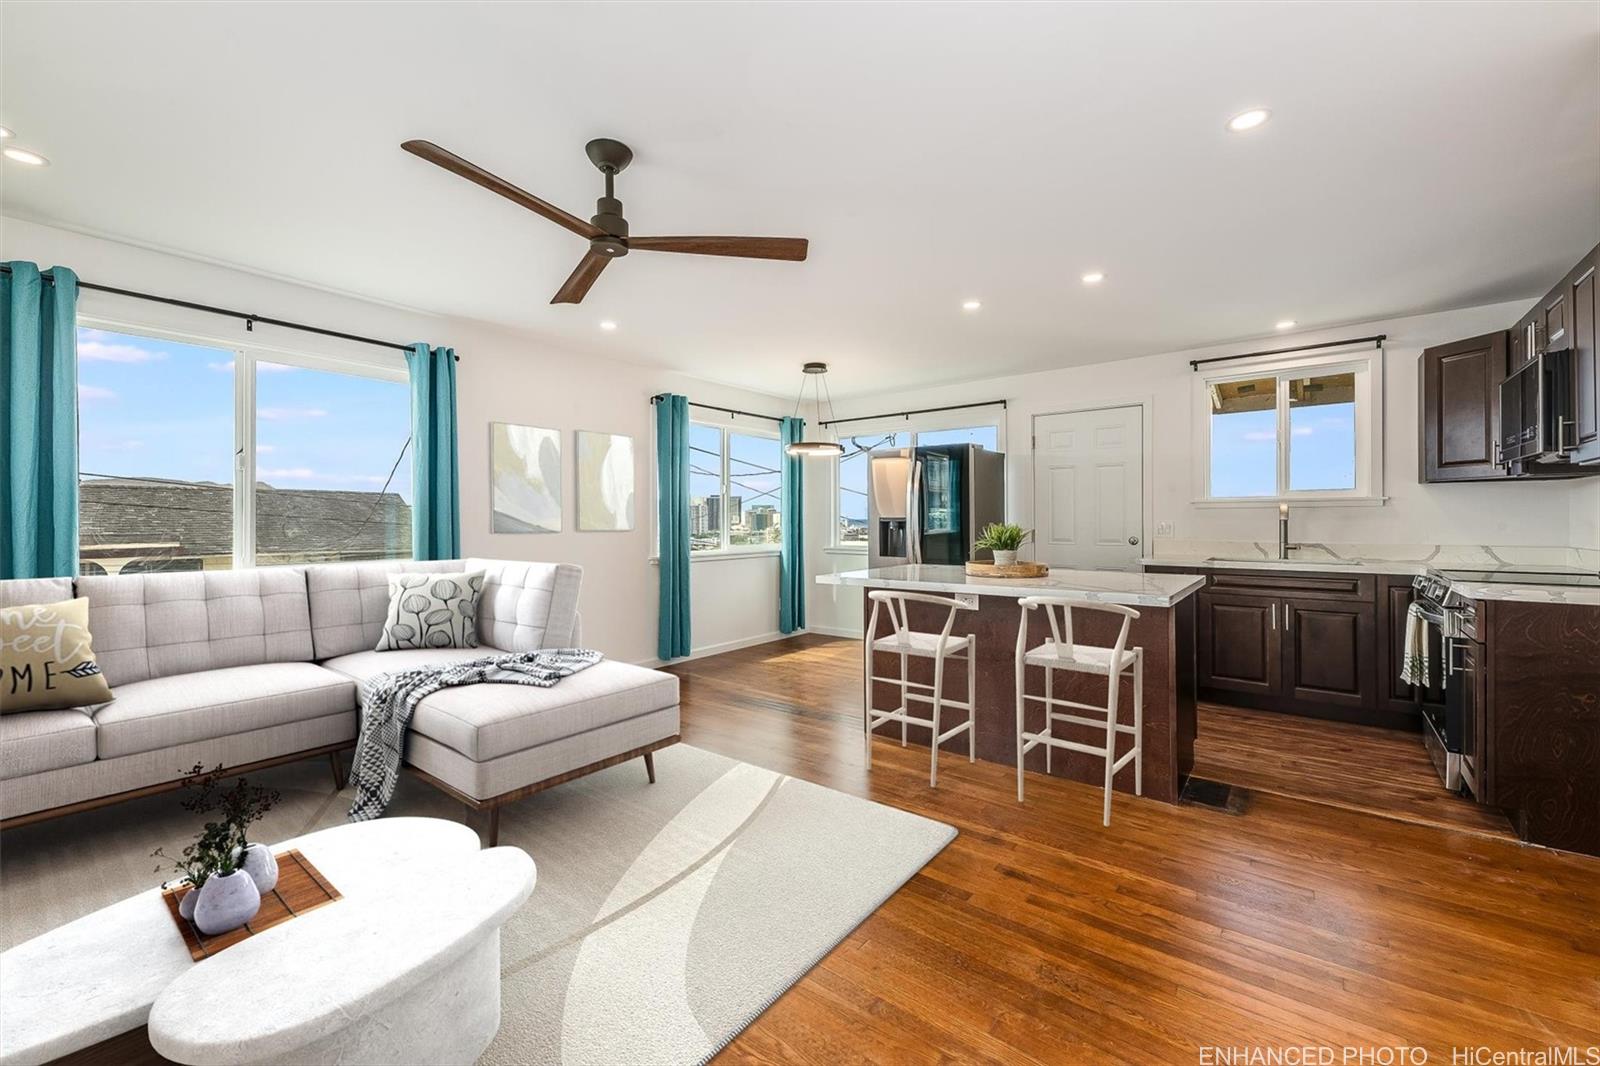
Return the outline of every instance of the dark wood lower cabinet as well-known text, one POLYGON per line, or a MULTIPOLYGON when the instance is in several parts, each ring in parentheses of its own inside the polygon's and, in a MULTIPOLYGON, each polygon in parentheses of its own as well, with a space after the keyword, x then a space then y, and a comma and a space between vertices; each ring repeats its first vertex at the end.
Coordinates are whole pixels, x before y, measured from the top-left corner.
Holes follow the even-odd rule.
POLYGON ((1378 583, 1378 664, 1379 706, 1401 720, 1420 722, 1420 710, 1443 708, 1445 701, 1442 636, 1436 627, 1428 627, 1429 652, 1431 681, 1420 690, 1400 677, 1404 656, 1407 615, 1415 596, 1410 576, 1380 576, 1378 583))
POLYGON ((1376 613, 1372 603, 1287 600, 1284 604, 1284 695, 1296 705, 1337 706, 1369 711, 1375 707, 1378 686, 1376 644, 1376 613))
POLYGON ((1216 596, 1201 592, 1199 599, 1198 667, 1199 685, 1202 690, 1268 696, 1281 689, 1281 649, 1277 601, 1246 597, 1216 596))

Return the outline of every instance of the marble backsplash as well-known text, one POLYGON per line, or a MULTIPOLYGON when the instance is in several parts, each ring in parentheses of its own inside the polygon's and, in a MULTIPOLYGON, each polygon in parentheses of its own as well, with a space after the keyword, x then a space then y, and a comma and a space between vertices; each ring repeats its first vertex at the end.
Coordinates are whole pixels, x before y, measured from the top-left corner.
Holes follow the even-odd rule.
MULTIPOLYGON (((1455 545, 1431 543, 1329 543, 1296 541, 1299 547, 1289 553, 1292 559, 1308 562, 1335 560, 1375 563, 1400 563, 1412 566, 1445 569, 1558 566, 1600 571, 1600 550, 1558 546, 1455 545)), ((1179 563, 1213 558, 1274 560, 1278 555, 1277 541, 1194 540, 1163 537, 1153 541, 1153 558, 1179 563)))

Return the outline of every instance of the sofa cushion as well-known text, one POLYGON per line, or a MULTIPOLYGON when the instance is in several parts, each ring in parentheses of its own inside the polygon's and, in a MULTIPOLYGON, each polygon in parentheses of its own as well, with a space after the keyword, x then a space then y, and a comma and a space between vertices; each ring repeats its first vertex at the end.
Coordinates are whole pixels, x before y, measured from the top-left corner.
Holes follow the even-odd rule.
POLYGON ((383 652, 368 650, 323 661, 320 665, 348 677, 362 689, 369 680, 383 674, 468 661, 501 653, 495 649, 481 647, 469 649, 406 649, 383 652))
POLYGON ((90 599, 89 627, 93 634, 98 661, 113 688, 154 678, 238 666, 312 659, 309 607, 303 569, 292 567, 268 567, 241 571, 188 572, 79 577, 77 593, 90 599))
POLYGON ((420 562, 396 560, 312 566, 306 570, 315 658, 325 660, 375 648, 380 638, 389 607, 388 578, 389 574, 485 571, 485 581, 480 600, 477 633, 478 643, 507 651, 530 651, 571 645, 575 637, 576 615, 582 568, 571 564, 527 563, 473 559, 420 562))
POLYGON ((96 757, 96 729, 90 716, 82 710, 46 710, 0 715, 0 781, 94 761, 96 757))
POLYGON ((99 709, 93 718, 98 731, 98 757, 107 759, 250 731, 356 709, 355 687, 349 678, 310 663, 271 663, 160 677, 118 687, 116 701, 99 709))
MULTIPOLYGON (((478 684, 440 690, 424 699, 416 709, 410 728, 476 761, 485 761, 678 704, 677 676, 606 659, 547 688, 509 684, 478 684)), ((327 661, 324 665, 363 683, 382 673, 475 658, 470 650, 358 653, 327 661)))
POLYGON ((73 579, 68 577, 13 579, 0 581, 0 607, 7 607, 39 603, 54 603, 74 598, 73 579))

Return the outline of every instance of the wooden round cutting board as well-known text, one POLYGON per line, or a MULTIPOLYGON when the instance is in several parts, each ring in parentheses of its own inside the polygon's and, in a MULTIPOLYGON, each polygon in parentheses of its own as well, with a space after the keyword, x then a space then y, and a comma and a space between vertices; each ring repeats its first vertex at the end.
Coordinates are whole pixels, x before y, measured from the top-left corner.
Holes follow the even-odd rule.
POLYGON ((1047 565, 1035 562, 1021 562, 1008 566, 999 566, 992 563, 970 561, 965 564, 965 571, 968 576, 994 578, 1008 578, 1015 579, 1046 577, 1050 569, 1047 565))

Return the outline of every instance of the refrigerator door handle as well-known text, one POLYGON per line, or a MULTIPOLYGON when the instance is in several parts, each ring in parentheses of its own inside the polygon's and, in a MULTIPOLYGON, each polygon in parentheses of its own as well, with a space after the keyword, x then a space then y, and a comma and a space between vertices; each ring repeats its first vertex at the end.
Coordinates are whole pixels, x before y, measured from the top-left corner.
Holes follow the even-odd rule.
POLYGON ((922 558, 921 513, 920 515, 921 493, 922 462, 913 458, 910 477, 908 479, 908 491, 906 528, 907 548, 907 561, 912 564, 921 564, 922 558))

